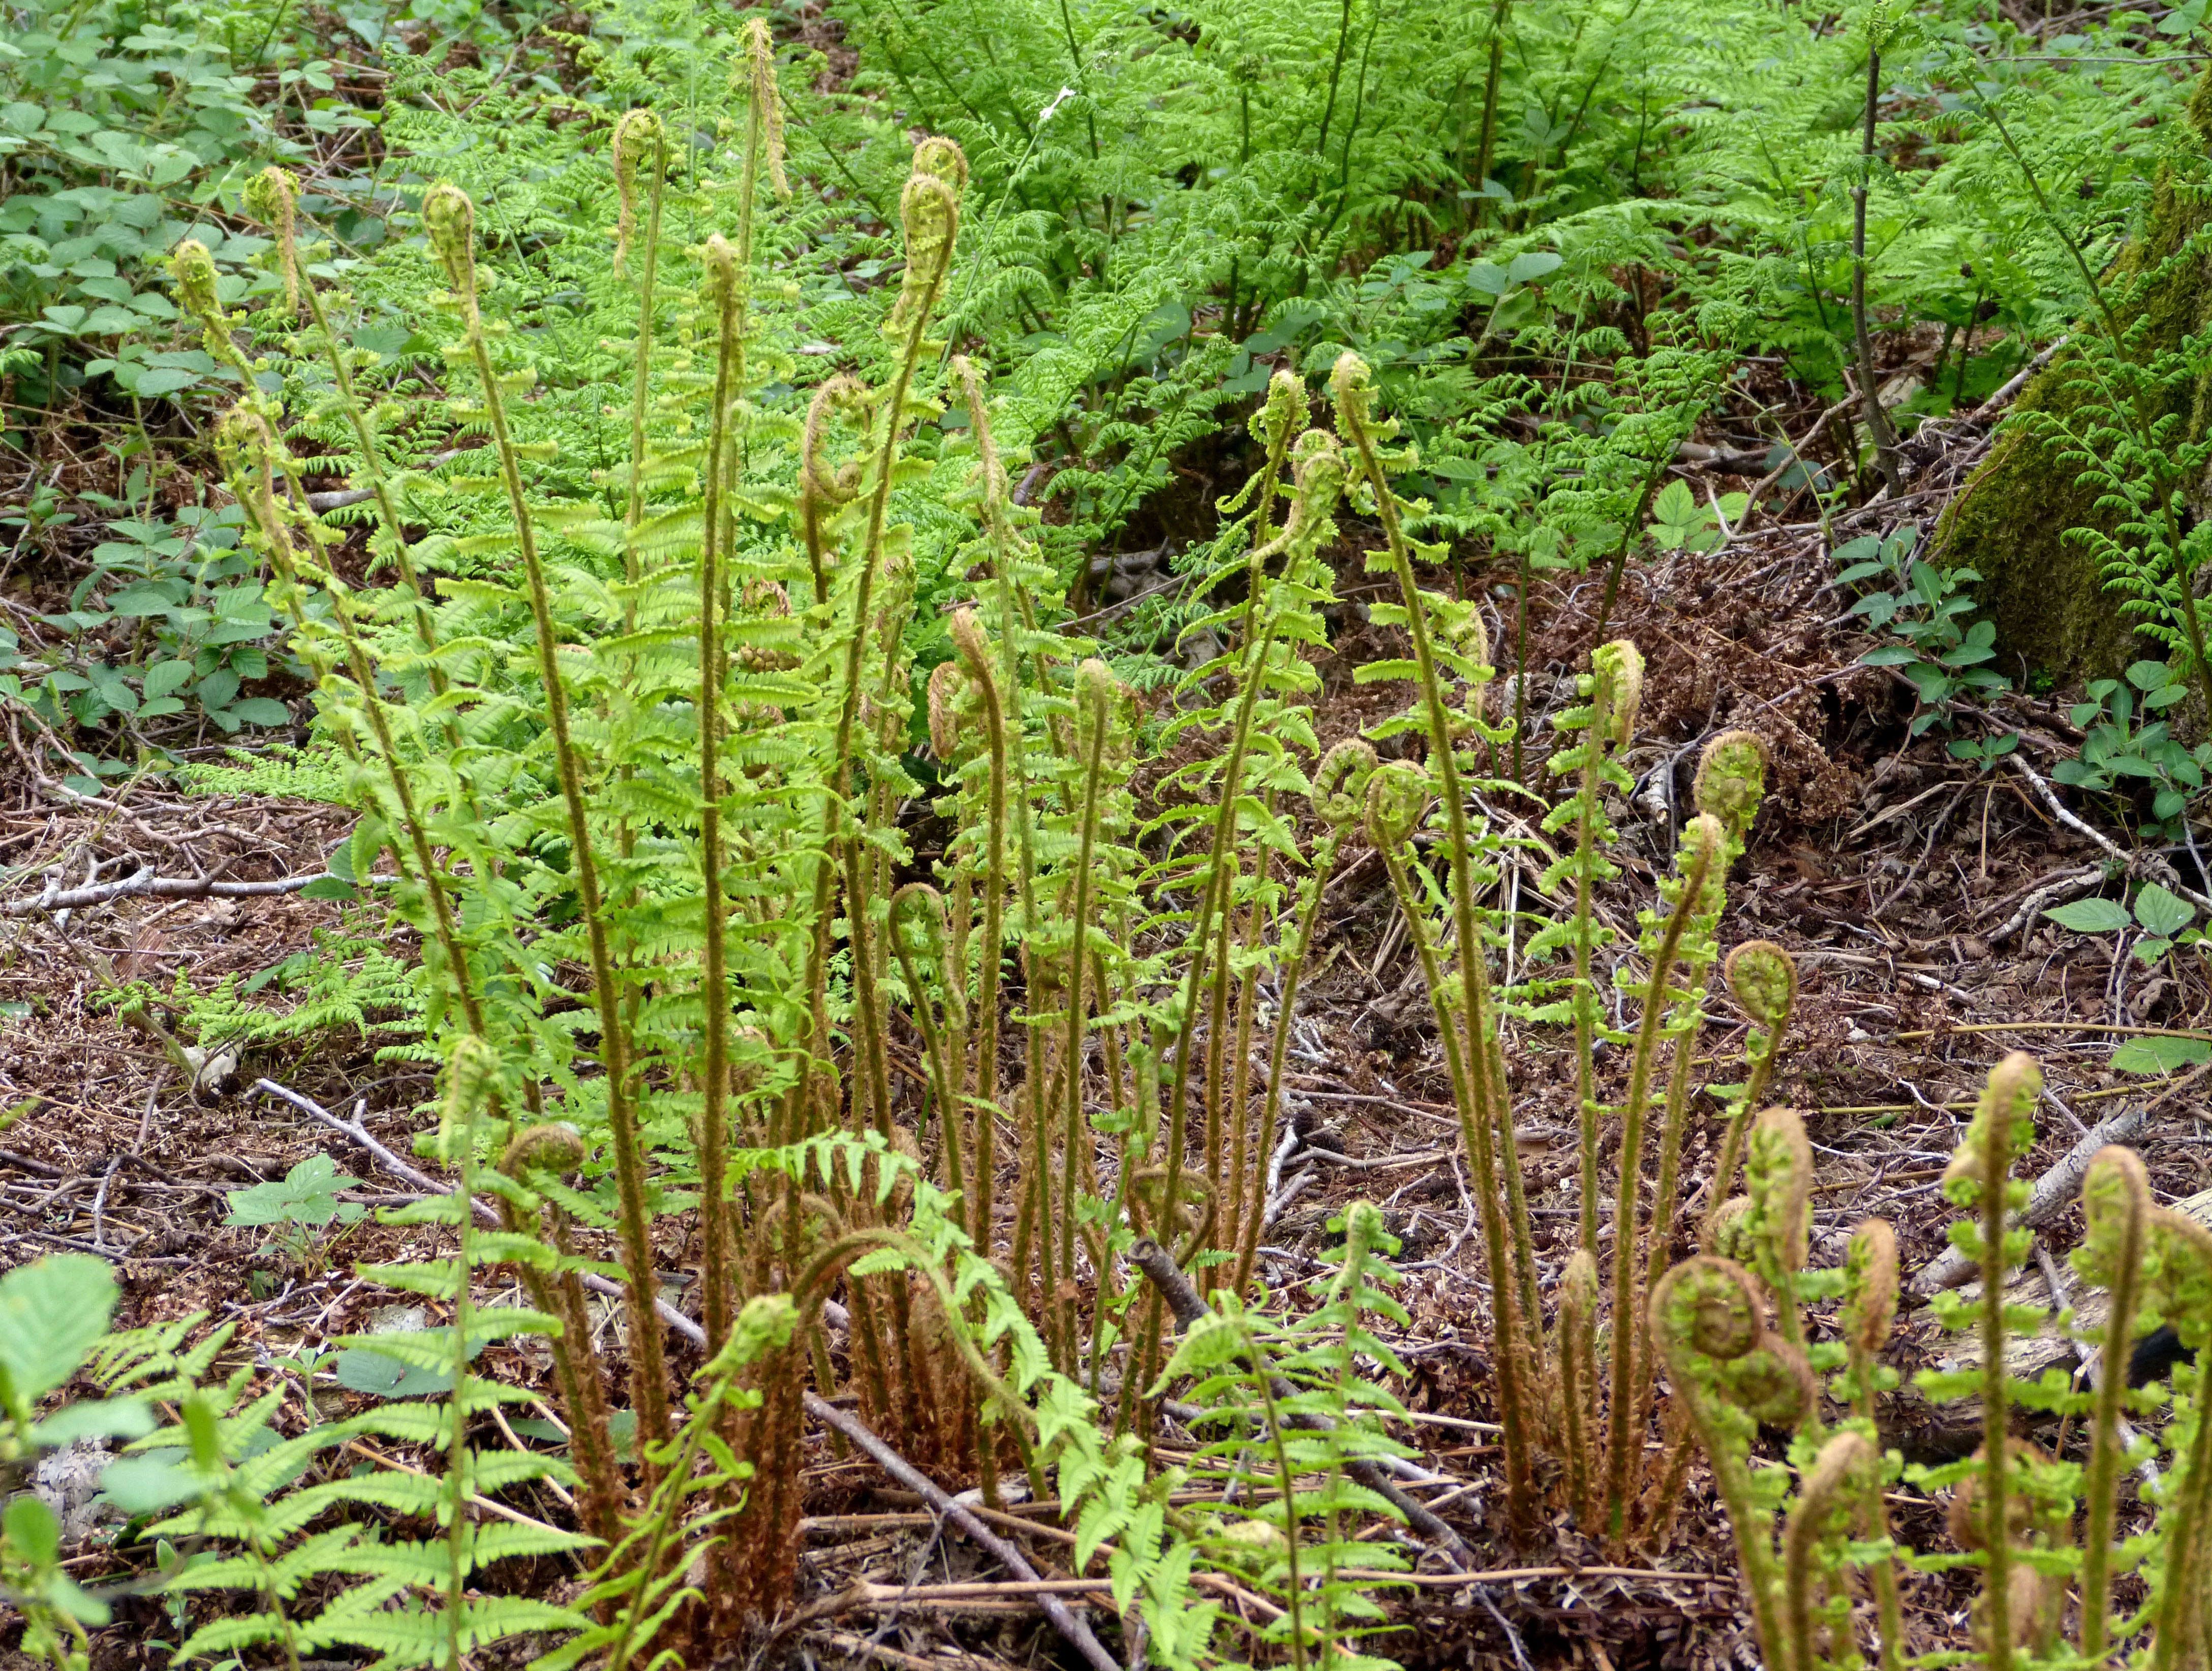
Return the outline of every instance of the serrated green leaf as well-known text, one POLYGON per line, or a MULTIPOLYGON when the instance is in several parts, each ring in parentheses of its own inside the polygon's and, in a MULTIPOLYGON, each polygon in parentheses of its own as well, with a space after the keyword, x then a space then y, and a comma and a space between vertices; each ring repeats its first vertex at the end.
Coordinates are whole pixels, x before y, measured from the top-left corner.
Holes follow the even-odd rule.
POLYGON ((2135 918, 2149 933, 2169 939, 2194 922, 2195 908, 2156 882, 2145 884, 2138 891, 2133 904, 2135 918))
POLYGON ((2119 1071, 2142 1075, 2165 1074, 2212 1060, 2212 1042, 2183 1037, 2151 1036, 2129 1039, 2112 1054, 2112 1066, 2119 1071))

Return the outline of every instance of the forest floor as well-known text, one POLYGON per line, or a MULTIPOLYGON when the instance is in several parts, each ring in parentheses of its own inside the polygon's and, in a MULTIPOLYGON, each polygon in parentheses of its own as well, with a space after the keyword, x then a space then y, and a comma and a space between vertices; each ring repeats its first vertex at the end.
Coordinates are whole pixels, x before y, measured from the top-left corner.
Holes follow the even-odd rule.
MULTIPOLYGON (((1936 1183, 1987 1069, 2009 1049, 2033 1051, 2050 1081, 2022 1176, 2036 1176, 2115 1111, 2148 1109, 2134 1141, 2164 1202, 2212 1184, 2195 1070, 2163 1083, 2115 1071, 2109 1057, 2129 1028, 2204 1028, 2212 992, 2193 957, 2147 969, 2039 914, 2112 857, 2049 781, 2080 742, 2057 697, 2002 696, 1984 718, 2021 743, 1991 768, 1950 758, 1942 733, 1907 741, 1912 692, 1896 672, 1858 665, 1869 641, 1833 582, 1827 531, 1810 522, 1737 532, 1717 550, 1630 569, 1607 635, 1632 637, 1650 659, 1632 799, 1616 810, 1626 872, 1601 902, 1625 929, 1669 861, 1699 743, 1732 726, 1757 730, 1773 748, 1772 792, 1729 888, 1729 937, 1768 937, 1796 955, 1803 989, 1771 1097, 1804 1110, 1818 1160, 1814 1263, 1832 1263, 1857 1222, 1888 1218, 1912 1272, 1942 1249, 1949 1212, 1936 1183)), ((408 1154, 433 1078, 428 1068, 376 1061, 375 1040, 338 1028, 313 1049, 248 1050, 222 1085, 194 1087, 149 1030, 123 1021, 104 998, 120 981, 214 983, 267 969, 374 908, 291 896, 112 902, 58 915, 28 908, 32 890, 0 903, 0 1269, 65 1248, 109 1258, 126 1293, 120 1324, 201 1313, 240 1325, 232 1357, 262 1364, 370 1325, 392 1297, 351 1274, 356 1261, 401 1256, 410 1232, 362 1223, 300 1256, 269 1250, 264 1230, 226 1226, 227 1193, 327 1154, 364 1206, 406 1199, 408 1188, 349 1138, 253 1087, 266 1077, 408 1154)), ((1516 1548, 1498 1528, 1477 1237, 1426 997, 1379 866, 1355 843, 1328 889, 1319 973, 1309 980, 1287 1103, 1299 1132, 1266 1264, 1278 1286, 1310 1271, 1331 1212, 1359 1195, 1384 1203, 1406 1274, 1408 1438, 1431 1467, 1466 1482, 1445 1514, 1491 1565, 1481 1582, 1439 1575, 1392 1607, 1404 1625, 1374 1644, 1405 1665, 1748 1665, 1755 1650, 1723 1516, 1698 1473, 1664 1543, 1616 1557, 1563 1525, 1516 1548)), ((15 752, 0 780, 0 862, 71 887, 138 870, 264 882, 319 872, 349 816, 321 804, 125 789, 112 803, 64 799, 15 752)), ((939 1536, 934 1517, 817 1436, 811 1443, 804 1595, 992 1576, 988 1559, 939 1536)), ((1054 1660, 1060 1646, 1024 1595, 865 1598, 779 1639, 773 1657, 933 1668, 1054 1660)), ((1509 1051, 1524 1115, 1521 1141, 1543 1268, 1554 1274, 1574 1241, 1571 1057, 1532 1036, 1509 1051)), ((1528 611, 1528 735, 1538 747, 1594 635, 1598 579, 1543 578, 1528 611)), ((1923 429, 1909 492, 1836 518, 1833 539, 1932 520, 1987 443, 1990 413, 1923 429)), ((1385 696, 1350 679, 1360 661, 1396 652, 1352 610, 1321 663, 1324 744, 1378 717, 1385 696)), ((1911 1650, 1964 1646, 1969 1572, 1909 1578, 1911 1650)), ((150 1662, 159 1615, 147 1601, 97 1635, 100 1671, 150 1662)), ((1689 1143, 1686 1214, 1709 1183, 1718 1123, 1705 1097, 1689 1143)), ((1945 1350, 1924 1310, 1903 1319, 1893 1360, 1905 1375, 1945 1350)), ((1712 1079, 1736 1078, 1742 1030, 1725 1001, 1707 1036, 1712 1079)), ((1941 1540, 1937 1507, 1905 1492, 1893 1498, 1900 1540, 1926 1548, 1941 1540)), ((73 1571, 87 1584, 133 1576, 94 1539, 73 1571)), ((542 1383, 546 1364, 503 1346, 489 1360, 501 1377, 542 1383)), ((1064 1534, 1025 1534, 1042 1571, 1064 1572, 1064 1534)), ((1469 571, 1467 584, 1492 589, 1512 631, 1511 574, 1469 571)), ((1944 1421, 1926 1412, 1899 1428, 1938 1455, 1944 1421)), ((2039 1232, 2061 1257, 2079 1232, 2071 1210, 2039 1232)), ((1491 795, 1500 823, 1534 836, 1534 816, 1491 795)), ((322 1382, 301 1395, 330 1414, 354 1396, 322 1382)), ((1342 552, 1344 592, 1359 592, 1358 553, 1342 552)), ((1541 860, 1528 855, 1507 888, 1532 886, 1541 860)), ((672 1243, 671 1273, 696 1274, 672 1243)))

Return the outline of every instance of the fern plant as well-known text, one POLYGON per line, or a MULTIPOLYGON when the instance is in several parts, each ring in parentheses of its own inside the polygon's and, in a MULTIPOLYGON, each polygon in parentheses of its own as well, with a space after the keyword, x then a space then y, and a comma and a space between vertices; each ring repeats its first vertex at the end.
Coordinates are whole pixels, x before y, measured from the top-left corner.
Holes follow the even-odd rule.
MULTIPOLYGON (((70 1380, 104 1340, 118 1291, 106 1261, 84 1255, 48 1256, 0 1276, 0 1462, 16 1463, 81 1439, 143 1434, 154 1419, 143 1395, 72 1404, 40 1419, 40 1401, 70 1380)), ((64 1561, 62 1522, 44 1498, 33 1492, 18 1492, 0 1511, 0 1593, 24 1619, 22 1652, 61 1671, 85 1671, 91 1662, 89 1631, 109 1622, 110 1608, 72 1579, 64 1561)))
POLYGON ((2075 1268, 2110 1293, 2088 1391, 2076 1391, 2059 1372, 2026 1383, 2007 1370, 2006 1346, 2019 1330, 2040 1328, 2045 1314, 2007 1303, 2004 1279, 2027 1237, 2012 1221, 2027 1188, 2011 1176, 2042 1081, 2032 1058, 2015 1054, 1995 1067, 1945 1178, 1946 1196, 1969 1214, 1953 1226, 1953 1242, 1980 1265, 1978 1294, 1944 1293, 1938 1302, 1947 1325, 1975 1334, 1973 1367, 1921 1373, 1919 1388, 1932 1401, 1977 1398, 1984 1442, 1971 1458, 1940 1467, 1905 1466, 1881 1447, 1874 1425, 1875 1395, 1894 1378, 1876 1358, 1895 1310, 1895 1240, 1878 1221, 1860 1227, 1840 1272, 1803 1271, 1808 1151, 1793 1114, 1770 1110, 1759 1127, 1776 1135, 1765 1157, 1754 1133, 1750 1200, 1723 1222, 1718 1243, 1728 1256, 1704 1255, 1674 1267, 1653 1291, 1650 1320, 1721 1486, 1766 1653, 1795 1671, 1863 1662, 1845 1579, 1854 1568, 1870 1573, 1879 1604, 1879 1662, 1903 1664, 1898 1568, 1972 1568, 1982 1575, 1971 1619, 1977 1662, 1994 1667, 2102 1664, 2120 1650, 2148 1666, 2186 1664, 2202 1653, 2203 1528, 2212 1502, 2212 1443, 2198 1415, 2204 1390, 2194 1364, 2179 1374, 2173 1414, 2154 1439, 2136 1437, 2126 1419, 2166 1404, 2165 1388, 2129 1389, 2129 1358, 2138 1334, 2161 1318, 2189 1345, 2205 1338, 2212 1237, 2192 1218, 2153 1206, 2140 1160, 2117 1146, 2093 1157, 2081 1185, 2086 1234, 2075 1268), (1949 1490, 1948 1529, 1962 1553, 1911 1555, 1889 1538, 1882 1492, 1899 1475, 1925 1490, 1949 1490), (2116 1545, 2116 1483, 2122 1461, 2146 1462, 2162 1451, 2169 1465, 2145 1494, 2154 1511, 2148 1526, 2116 1545), (2085 1418, 2087 1462, 2059 1460, 2013 1431, 2011 1411, 2085 1418), (1791 1428, 1795 1491, 1785 1470, 1746 1467, 1754 1421, 1791 1428), (1843 1341, 1825 1350, 1808 1347, 1801 1306, 1841 1286, 1843 1341), (1831 1422, 1814 1371, 1841 1366, 1829 1389, 1847 1415, 1831 1422), (2119 1606, 2113 1585, 2123 1571, 2142 1581, 2142 1605, 2119 1606), (2081 1603, 2069 1639, 2066 1589, 2077 1583, 2081 1603), (2076 1539, 2075 1510, 2086 1497, 2088 1510, 2076 1539))
POLYGON ((1355 1539, 1352 1526, 1373 1516, 1400 1521, 1398 1508, 1350 1478, 1349 1466, 1407 1454, 1379 1429, 1380 1419, 1403 1412, 1389 1393, 1365 1378, 1362 1360, 1399 1376, 1404 1366, 1366 1319, 1403 1324, 1408 1316, 1389 1292, 1398 1279, 1386 1261, 1396 1248, 1371 1203, 1351 1205, 1340 1220, 1346 1244, 1318 1306, 1292 1322, 1278 1322, 1225 1290, 1179 1343, 1164 1376, 1189 1377, 1189 1398, 1230 1433, 1200 1447, 1191 1479, 1224 1484, 1230 1509, 1206 1538, 1214 1560, 1243 1572, 1279 1611, 1261 1639, 1279 1644, 1299 1668, 1389 1664, 1357 1650, 1358 1638, 1384 1626, 1383 1574, 1404 1569, 1406 1557, 1393 1543, 1355 1539))

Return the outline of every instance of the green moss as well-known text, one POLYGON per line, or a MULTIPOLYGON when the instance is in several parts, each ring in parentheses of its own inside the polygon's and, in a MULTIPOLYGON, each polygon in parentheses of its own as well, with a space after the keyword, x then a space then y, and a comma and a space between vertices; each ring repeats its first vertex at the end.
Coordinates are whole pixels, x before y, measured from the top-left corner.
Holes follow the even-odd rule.
MULTIPOLYGON (((2140 654, 2154 652, 2136 637, 2103 582, 2097 561, 2063 535, 2068 528, 2112 526, 2054 449, 2016 428, 2007 432, 1940 519, 1930 548, 1934 560, 1947 566, 1973 568, 1983 576, 1974 591, 1997 625, 1998 669, 2018 682, 2028 670, 2048 671, 2062 681, 2118 673, 2140 654)), ((2151 351, 2172 349, 2212 322, 2212 276, 2201 263, 2186 264, 2150 289, 2120 322, 2124 330, 2146 321, 2151 351)), ((2212 208, 2178 192, 2163 176, 2156 188, 2147 234, 2123 252, 2106 278, 2108 291, 2169 258, 2212 218, 2212 208)), ((2014 410, 2067 415, 2084 398, 2074 356, 2062 353, 2021 392, 2014 410)), ((2200 379, 2195 387, 2175 390, 2170 409, 2188 417, 2192 440, 2212 429, 2212 379, 2200 379)), ((2206 144, 2212 144, 2212 70, 2206 71, 2193 91, 2185 118, 2206 144)))

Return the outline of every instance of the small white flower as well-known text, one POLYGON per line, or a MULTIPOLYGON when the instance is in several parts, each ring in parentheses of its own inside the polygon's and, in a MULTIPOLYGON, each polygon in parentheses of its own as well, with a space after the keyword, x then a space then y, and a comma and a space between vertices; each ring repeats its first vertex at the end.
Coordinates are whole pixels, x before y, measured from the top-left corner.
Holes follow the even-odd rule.
POLYGON ((1040 112, 1039 125, 1048 122, 1065 101, 1076 95, 1076 89, 1064 85, 1053 100, 1040 112))

